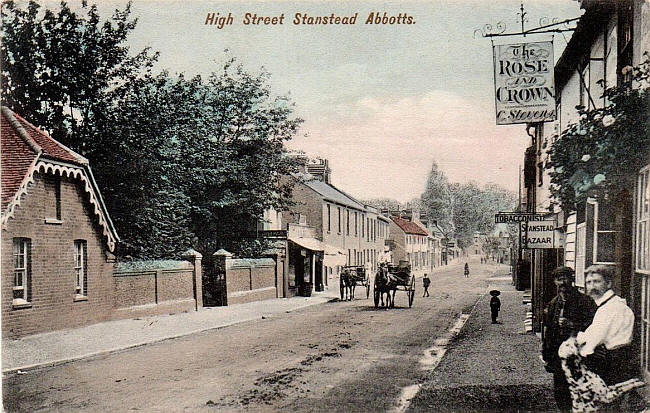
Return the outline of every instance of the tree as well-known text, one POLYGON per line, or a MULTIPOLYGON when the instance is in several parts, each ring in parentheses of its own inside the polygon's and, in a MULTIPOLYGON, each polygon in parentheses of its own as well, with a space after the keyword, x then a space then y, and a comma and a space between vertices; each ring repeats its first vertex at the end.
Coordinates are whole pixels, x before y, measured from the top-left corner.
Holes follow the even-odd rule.
POLYGON ((447 236, 453 235, 455 229, 454 224, 452 202, 452 195, 450 191, 450 184, 446 176, 439 168, 435 160, 428 175, 425 190, 421 197, 421 203, 424 211, 427 215, 428 219, 437 221, 438 225, 447 236))
POLYGON ((27 118, 33 123, 46 129, 54 138, 85 156, 92 158, 92 149, 97 147, 96 142, 98 131, 97 122, 102 119, 113 95, 122 93, 122 89, 130 87, 132 81, 149 73, 158 56, 145 49, 132 56, 126 43, 129 33, 135 28, 137 21, 130 18, 130 3, 122 10, 116 10, 111 19, 101 23, 95 4, 90 6, 84 1, 79 12, 72 11, 64 1, 57 12, 48 9, 42 10, 38 3, 30 1, 26 8, 18 8, 13 1, 3 2, 2 13, 2 39, 0 50, 2 61, 2 103, 27 118))
POLYGON ((464 184, 459 184, 455 183, 451 185, 451 190, 453 201, 453 214, 455 227, 456 229, 454 234, 458 241, 459 245, 463 248, 471 244, 473 235, 475 231, 487 233, 491 232, 495 228, 494 216, 497 212, 512 210, 516 204, 515 195, 511 192, 506 190, 495 184, 490 184, 481 189, 475 182, 471 182, 464 184))
POLYGON ((280 177, 295 170, 295 161, 284 154, 284 143, 296 133, 302 120, 292 117, 293 105, 286 97, 272 97, 268 83, 269 73, 250 74, 230 56, 224 65, 204 80, 199 76, 187 80, 183 75, 171 76, 165 71, 154 76, 152 68, 158 56, 146 49, 132 57, 125 45, 128 34, 135 28, 136 20, 130 20, 130 5, 114 14, 112 20, 101 23, 95 7, 83 3, 78 14, 62 2, 58 12, 44 11, 33 1, 23 10, 8 2, 3 10, 2 74, 4 103, 90 160, 108 208, 123 242, 119 246, 121 255, 137 258, 178 258, 189 246, 209 255, 218 247, 225 247, 236 253, 240 251, 259 252, 265 245, 245 237, 246 230, 254 228, 265 208, 282 209, 289 201, 290 183, 281 181, 280 177))
POLYGON ((264 71, 254 75, 247 72, 231 58, 223 66, 220 72, 212 73, 207 82, 200 84, 200 91, 190 112, 201 113, 200 124, 195 125, 190 132, 179 136, 185 161, 185 173, 191 205, 192 228, 199 241, 198 247, 209 251, 221 246, 237 251, 245 248, 249 250, 255 244, 252 240, 242 239, 241 235, 254 227, 266 208, 284 209, 290 205, 292 181, 280 179, 297 170, 297 159, 286 156, 284 144, 297 133, 302 119, 292 117, 293 105, 287 97, 272 97, 268 83, 269 73, 264 71))
POLYGON ((372 206, 380 210, 384 209, 391 211, 398 211, 406 208, 405 204, 397 200, 389 198, 371 198, 373 199, 363 200, 362 203, 372 206))
POLYGON ((464 248, 471 244, 474 232, 478 231, 488 233, 494 228, 494 216, 497 212, 512 210, 516 204, 515 194, 495 184, 489 184, 482 188, 472 181, 466 184, 450 183, 445 175, 434 161, 428 176, 425 190, 421 197, 421 203, 429 219, 436 220, 446 236, 456 238, 459 245, 464 248))

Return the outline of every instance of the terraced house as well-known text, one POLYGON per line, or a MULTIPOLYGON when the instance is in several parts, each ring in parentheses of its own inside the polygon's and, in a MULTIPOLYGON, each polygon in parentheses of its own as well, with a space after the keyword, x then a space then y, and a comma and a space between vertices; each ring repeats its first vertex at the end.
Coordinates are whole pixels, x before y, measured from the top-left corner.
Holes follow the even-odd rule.
POLYGON ((422 276, 426 272, 430 271, 431 259, 429 238, 431 237, 421 224, 414 220, 412 221, 401 217, 391 216, 390 241, 393 253, 393 261, 396 265, 401 261, 407 261, 411 266, 412 272, 418 276, 422 276))
POLYGON ((281 212, 283 224, 301 223, 314 229, 316 242, 311 242, 304 239, 293 240, 305 249, 319 249, 323 254, 322 262, 323 282, 326 287, 339 276, 342 266, 347 265, 364 265, 373 272, 377 269, 379 255, 383 252, 385 242, 389 235, 389 219, 379 213, 377 209, 364 204, 345 192, 331 184, 331 172, 325 160, 307 165, 306 173, 295 176, 296 182, 292 195, 296 205, 290 210, 281 212))

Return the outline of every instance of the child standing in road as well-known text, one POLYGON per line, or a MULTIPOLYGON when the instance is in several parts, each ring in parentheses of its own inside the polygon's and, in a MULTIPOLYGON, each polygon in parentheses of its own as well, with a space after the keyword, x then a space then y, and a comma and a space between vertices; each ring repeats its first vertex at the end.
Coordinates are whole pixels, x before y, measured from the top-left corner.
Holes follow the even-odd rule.
POLYGON ((500 291, 496 290, 492 290, 491 289, 490 294, 492 297, 490 301, 491 316, 492 320, 492 324, 498 324, 497 320, 498 314, 500 310, 500 300, 497 295, 500 295, 500 291))
POLYGON ((429 295, 428 288, 431 282, 427 274, 425 273, 423 278, 423 282, 424 292, 423 297, 429 297, 429 295))

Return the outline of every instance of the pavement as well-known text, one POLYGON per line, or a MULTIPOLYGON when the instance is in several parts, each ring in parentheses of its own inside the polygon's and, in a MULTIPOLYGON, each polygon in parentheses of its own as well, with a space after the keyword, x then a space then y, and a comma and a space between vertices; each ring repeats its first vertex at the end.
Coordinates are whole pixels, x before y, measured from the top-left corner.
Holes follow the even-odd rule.
POLYGON ((556 412, 553 394, 552 375, 546 372, 540 358, 541 340, 534 334, 526 332, 525 325, 527 306, 523 304, 524 292, 514 290, 510 275, 505 274, 506 266, 499 266, 499 271, 490 280, 486 292, 477 302, 464 326, 451 342, 443 358, 411 401, 407 412, 421 412, 434 410, 438 412, 556 412), (498 319, 499 324, 492 324, 489 303, 491 297, 488 292, 493 289, 500 290, 501 309, 498 319))

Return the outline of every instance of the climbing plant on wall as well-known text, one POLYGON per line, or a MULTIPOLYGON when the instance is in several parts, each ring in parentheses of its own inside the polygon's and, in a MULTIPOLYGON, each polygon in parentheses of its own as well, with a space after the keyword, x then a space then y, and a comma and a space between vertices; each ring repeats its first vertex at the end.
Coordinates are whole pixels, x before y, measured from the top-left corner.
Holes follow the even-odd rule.
POLYGON ((567 211, 575 210, 577 205, 585 201, 587 197, 601 198, 608 196, 616 196, 622 189, 633 188, 636 172, 650 161, 650 58, 646 52, 646 60, 637 67, 626 66, 622 70, 622 75, 629 80, 620 85, 607 89, 604 93, 607 103, 606 107, 588 110, 583 107, 577 107, 580 117, 578 122, 569 125, 552 145, 549 151, 549 160, 545 166, 549 171, 551 179, 551 193, 555 203, 567 211))

